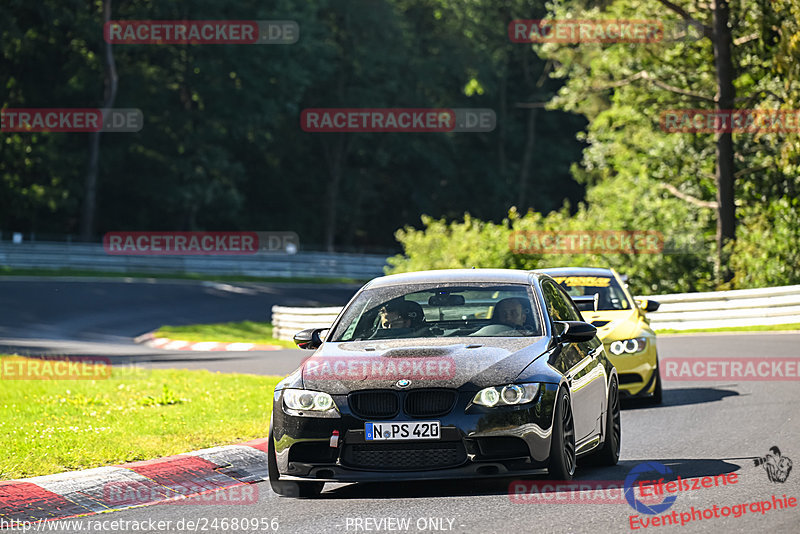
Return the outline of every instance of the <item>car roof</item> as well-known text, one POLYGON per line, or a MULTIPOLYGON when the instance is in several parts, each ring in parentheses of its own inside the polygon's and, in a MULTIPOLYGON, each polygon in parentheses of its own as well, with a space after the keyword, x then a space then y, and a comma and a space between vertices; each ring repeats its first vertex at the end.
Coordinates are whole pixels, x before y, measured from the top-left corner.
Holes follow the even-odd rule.
POLYGON ((398 285, 436 283, 460 283, 483 282, 517 284, 529 284, 532 278, 541 278, 539 274, 530 271, 506 269, 442 269, 395 274, 377 278, 369 282, 365 287, 374 288, 398 285))
POLYGON ((563 267, 559 268, 538 269, 533 272, 546 274, 550 276, 613 276, 614 271, 612 269, 604 268, 578 267, 563 267))

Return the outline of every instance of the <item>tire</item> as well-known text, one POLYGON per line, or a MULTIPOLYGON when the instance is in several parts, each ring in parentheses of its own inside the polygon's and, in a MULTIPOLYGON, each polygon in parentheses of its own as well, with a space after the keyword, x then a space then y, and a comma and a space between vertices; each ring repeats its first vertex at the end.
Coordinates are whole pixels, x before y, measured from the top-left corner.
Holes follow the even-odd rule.
POLYGON ((308 498, 318 496, 321 492, 324 486, 324 482, 315 482, 280 481, 278 468, 272 427, 270 427, 268 442, 268 470, 270 486, 275 493, 283 496, 308 498))
POLYGON ((568 481, 573 478, 576 467, 576 455, 574 422, 571 408, 570 397, 565 388, 560 387, 556 396, 553 423, 548 472, 551 479, 568 481))
POLYGON ((657 358, 656 363, 656 367, 654 371, 656 374, 656 383, 654 391, 651 397, 648 399, 650 404, 657 405, 662 404, 662 381, 661 381, 659 364, 657 358))
POLYGON ((593 455, 597 465, 610 466, 614 466, 618 464, 620 452, 621 440, 620 409, 619 389, 617 379, 613 378, 609 390, 605 429, 605 441, 603 447, 593 455))

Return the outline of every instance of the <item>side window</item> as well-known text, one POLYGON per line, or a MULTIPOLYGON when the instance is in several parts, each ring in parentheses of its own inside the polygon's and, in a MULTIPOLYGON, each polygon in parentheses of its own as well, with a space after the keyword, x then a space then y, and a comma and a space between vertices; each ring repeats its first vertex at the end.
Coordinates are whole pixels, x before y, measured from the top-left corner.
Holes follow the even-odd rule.
POLYGON ((564 312, 563 316, 568 318, 564 320, 577 321, 583 321, 583 318, 573 301, 565 291, 557 285, 558 294, 562 303, 564 312))
POLYGON ((548 313, 553 321, 581 321, 582 318, 567 294, 554 283, 546 279, 542 285, 543 294, 548 313))
POLYGON ((557 290, 553 284, 545 280, 542 284, 542 289, 547 313, 550 317, 551 321, 557 321, 564 320, 559 313, 559 308, 555 305, 558 301, 558 294, 557 290))

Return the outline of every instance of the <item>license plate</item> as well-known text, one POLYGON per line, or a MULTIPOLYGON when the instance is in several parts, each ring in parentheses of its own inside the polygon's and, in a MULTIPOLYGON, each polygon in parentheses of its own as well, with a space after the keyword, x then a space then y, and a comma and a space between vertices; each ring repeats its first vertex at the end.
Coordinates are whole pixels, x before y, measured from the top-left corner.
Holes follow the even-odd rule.
POLYGON ((367 441, 390 440, 435 440, 440 439, 440 425, 439 421, 421 421, 417 422, 392 422, 380 423, 374 422, 365 424, 365 436, 367 441))

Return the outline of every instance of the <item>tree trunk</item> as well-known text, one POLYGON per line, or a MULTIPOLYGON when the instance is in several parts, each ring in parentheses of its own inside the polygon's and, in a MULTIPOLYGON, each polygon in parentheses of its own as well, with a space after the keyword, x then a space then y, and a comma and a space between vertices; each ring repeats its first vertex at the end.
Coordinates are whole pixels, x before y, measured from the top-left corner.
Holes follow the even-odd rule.
POLYGON ((347 133, 342 133, 337 135, 337 139, 331 144, 327 144, 327 136, 323 138, 322 142, 330 176, 326 193, 327 204, 326 208, 325 227, 325 247, 328 252, 334 252, 334 247, 337 219, 337 207, 338 195, 347 149, 347 133))
MULTIPOLYGON (((81 226, 81 237, 83 241, 92 240, 95 230, 96 195, 99 160, 99 144, 101 131, 90 133, 89 162, 85 185, 85 194, 81 226)), ((103 107, 107 109, 113 107, 117 91, 118 80, 111 43, 106 42, 104 46, 105 58, 105 97, 103 107)), ((105 24, 111 20, 111 0, 103 0, 103 18, 105 24)))
MULTIPOLYGON (((718 281, 727 282, 732 278, 729 262, 729 255, 724 252, 723 247, 735 238, 734 158, 732 136, 731 132, 721 132, 716 134, 716 177, 718 210, 716 242, 717 247, 718 281)), ((734 109, 735 89, 733 83, 733 67, 731 55, 732 42, 729 24, 729 6, 727 0, 712 0, 713 18, 713 45, 718 89, 716 107, 716 112, 734 109)))
POLYGON ((526 195, 528 182, 529 182, 535 145, 535 131, 536 119, 538 108, 530 108, 529 112, 527 124, 526 140, 519 178, 518 191, 518 199, 517 204, 520 214, 526 213, 528 209, 526 195))

